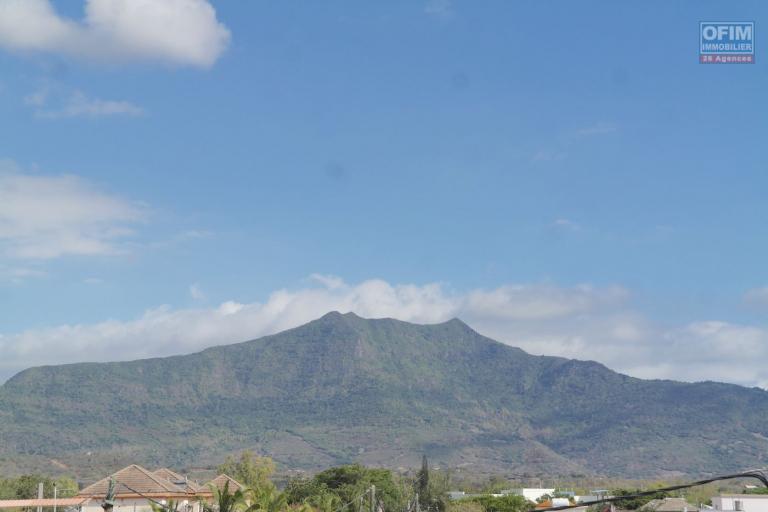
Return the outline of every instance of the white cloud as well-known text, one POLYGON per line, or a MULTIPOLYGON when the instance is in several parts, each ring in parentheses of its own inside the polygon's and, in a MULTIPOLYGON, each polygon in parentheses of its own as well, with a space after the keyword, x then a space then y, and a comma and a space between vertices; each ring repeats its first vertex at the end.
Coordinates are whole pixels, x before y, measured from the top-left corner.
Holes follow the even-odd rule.
POLYGON ((166 306, 150 310, 135 320, 121 321, 112 320, 94 324, 66 325, 0 336, 0 378, 31 365, 73 362, 85 359, 98 361, 142 358, 192 352, 212 345, 238 342, 298 326, 333 310, 356 313, 364 317, 391 317, 418 323, 433 323, 459 317, 483 334, 534 353, 597 360, 616 370, 644 378, 667 378, 690 381, 712 379, 751 385, 768 386, 768 329, 714 321, 697 322, 675 328, 662 328, 629 308, 629 293, 621 287, 580 286, 565 288, 547 284, 507 285, 492 289, 454 293, 435 283, 421 285, 407 284, 394 285, 376 278, 351 285, 336 277, 325 276, 317 284, 296 290, 277 289, 265 302, 243 303, 228 300, 217 307, 174 310, 166 306))
POLYGON ((58 106, 49 106, 50 100, 50 90, 42 89, 25 97, 24 103, 34 108, 36 117, 50 119, 72 118, 80 117, 93 119, 103 117, 121 116, 136 117, 146 114, 144 109, 127 101, 104 100, 97 98, 92 98, 80 91, 75 91, 71 94, 58 106))
POLYGON ((193 283, 195 284, 190 285, 189 289, 190 297, 194 300, 198 301, 203 300, 206 298, 205 294, 202 290, 198 283, 193 283))
POLYGON ((133 233, 130 226, 145 218, 145 209, 137 204, 100 191, 86 181, 73 175, 45 175, 24 173, 12 162, 0 161, 0 254, 12 258, 35 260, 50 259, 68 255, 99 255, 122 252, 120 241, 133 233))
POLYGON ((228 29, 217 20, 215 10, 207 0, 85 0, 85 17, 78 21, 64 18, 57 13, 49 0, 0 0, 0 46, 17 51, 53 53, 99 61, 112 62, 116 60, 146 60, 209 68, 227 47, 230 37, 228 29))
POLYGON ((475 318, 491 317, 495 319, 516 320, 544 320, 577 315, 587 313, 602 306, 620 303, 628 296, 628 291, 618 287, 600 289, 589 286, 580 286, 572 288, 563 288, 547 285, 507 285, 488 291, 484 290, 469 292, 461 308, 475 318))

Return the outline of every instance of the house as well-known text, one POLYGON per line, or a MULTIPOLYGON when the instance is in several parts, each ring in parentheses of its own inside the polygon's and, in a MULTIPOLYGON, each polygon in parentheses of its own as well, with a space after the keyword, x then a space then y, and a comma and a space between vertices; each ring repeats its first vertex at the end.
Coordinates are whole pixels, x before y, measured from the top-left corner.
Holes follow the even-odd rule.
POLYGON ((712 508, 717 511, 724 512, 768 512, 768 495, 754 494, 722 494, 712 498, 712 508))
POLYGON ((131 465, 79 491, 78 498, 87 500, 81 507, 81 512, 103 512, 101 505, 107 494, 111 479, 115 482, 114 512, 152 512, 152 505, 166 505, 171 502, 176 503, 178 512, 202 512, 202 504, 199 494, 189 482, 179 475, 168 470, 160 470, 152 472, 138 465, 131 465), (173 478, 177 483, 168 480, 165 476, 173 478))
POLYGON ((546 495, 551 496, 555 493, 556 489, 552 488, 518 488, 500 491, 504 495, 510 494, 514 494, 522 496, 527 500, 536 503, 541 498, 546 495))

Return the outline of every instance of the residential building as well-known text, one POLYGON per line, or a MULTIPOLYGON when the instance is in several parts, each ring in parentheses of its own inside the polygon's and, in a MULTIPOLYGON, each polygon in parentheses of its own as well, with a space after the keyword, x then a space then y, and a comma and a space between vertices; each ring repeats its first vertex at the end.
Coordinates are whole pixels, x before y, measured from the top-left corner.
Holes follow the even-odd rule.
POLYGON ((754 494, 722 494, 712 498, 712 508, 717 511, 724 512, 768 512, 768 495, 754 494))
POLYGON ((81 507, 81 512, 103 512, 101 505, 107 494, 111 479, 115 482, 115 501, 113 512, 152 512, 152 505, 166 505, 172 501, 176 503, 178 512, 202 512, 202 502, 198 492, 184 479, 177 474, 169 475, 166 470, 159 470, 160 475, 171 476, 180 482, 174 483, 165 478, 138 465, 131 465, 85 488, 79 492, 78 497, 88 500, 81 507))

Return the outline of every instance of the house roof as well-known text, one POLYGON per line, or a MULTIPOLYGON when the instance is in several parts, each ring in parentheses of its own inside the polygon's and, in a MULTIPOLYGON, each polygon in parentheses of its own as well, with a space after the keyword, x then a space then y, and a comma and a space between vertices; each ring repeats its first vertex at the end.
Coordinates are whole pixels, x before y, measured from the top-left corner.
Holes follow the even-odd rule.
POLYGON ((217 488, 222 491, 224 490, 226 484, 229 483, 228 489, 232 492, 245 489, 245 486, 241 484, 229 476, 225 474, 221 474, 209 482, 206 486, 207 487, 213 486, 217 488))
POLYGON ((188 494, 185 489, 157 475, 138 465, 131 465, 91 485, 80 491, 79 496, 106 496, 109 486, 110 478, 114 478, 116 484, 115 489, 115 497, 144 495, 158 497, 186 496, 188 494))
POLYGON ((198 483, 190 480, 186 477, 167 468, 162 468, 152 472, 156 476, 162 478, 172 483, 177 486, 182 488, 189 493, 197 493, 204 489, 198 484, 198 483))

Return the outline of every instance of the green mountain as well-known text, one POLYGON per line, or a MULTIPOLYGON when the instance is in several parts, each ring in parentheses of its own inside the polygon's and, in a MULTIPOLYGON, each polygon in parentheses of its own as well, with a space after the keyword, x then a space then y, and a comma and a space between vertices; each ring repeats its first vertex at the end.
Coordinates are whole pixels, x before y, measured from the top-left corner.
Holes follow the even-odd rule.
POLYGON ((304 326, 244 343, 215 347, 190 355, 117 363, 89 363, 33 368, 23 371, 0 387, 0 472, 68 470, 86 478, 128 463, 185 468, 205 467, 220 461, 226 454, 248 448, 273 456, 282 467, 312 469, 353 461, 392 467, 417 467, 424 452, 436 463, 468 472, 510 474, 600 474, 633 477, 678 474, 707 474, 764 465, 768 455, 768 392, 725 384, 641 380, 616 373, 598 363, 532 355, 484 337, 456 319, 438 325, 417 325, 390 319, 367 320, 352 314, 330 313, 304 326))

